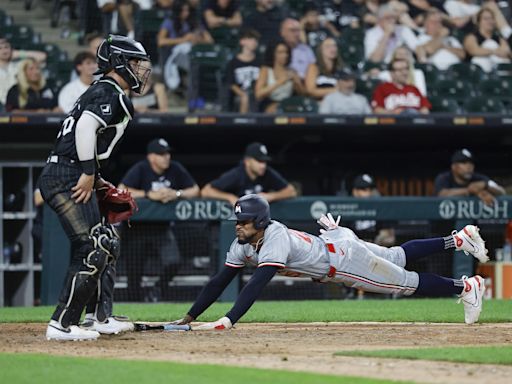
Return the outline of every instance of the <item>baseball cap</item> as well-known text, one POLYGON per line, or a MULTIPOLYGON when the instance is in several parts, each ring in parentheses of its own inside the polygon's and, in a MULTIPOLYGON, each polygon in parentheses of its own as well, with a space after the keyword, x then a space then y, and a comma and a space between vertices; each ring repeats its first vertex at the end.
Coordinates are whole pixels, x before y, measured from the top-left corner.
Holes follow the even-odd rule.
POLYGON ((474 159, 473 155, 469 150, 464 148, 455 152, 452 156, 451 161, 452 165, 454 163, 460 163, 469 162, 474 163, 474 159))
POLYGON ((166 153, 170 153, 171 152, 171 148, 166 140, 162 138, 158 138, 149 142, 147 146, 147 153, 153 153, 161 155, 166 153))
POLYGON ((335 73, 335 77, 340 80, 355 80, 357 77, 355 73, 351 70, 348 68, 344 68, 339 70, 335 73))
POLYGON ((354 179, 353 184, 353 188, 357 189, 361 189, 374 188, 376 187, 375 181, 372 176, 371 176, 367 174, 361 174, 363 175, 359 175, 354 179))
POLYGON ((250 157, 255 159, 259 161, 270 161, 271 157, 269 156, 268 151, 265 145, 261 143, 257 142, 253 142, 246 147, 245 153, 245 157, 250 157))

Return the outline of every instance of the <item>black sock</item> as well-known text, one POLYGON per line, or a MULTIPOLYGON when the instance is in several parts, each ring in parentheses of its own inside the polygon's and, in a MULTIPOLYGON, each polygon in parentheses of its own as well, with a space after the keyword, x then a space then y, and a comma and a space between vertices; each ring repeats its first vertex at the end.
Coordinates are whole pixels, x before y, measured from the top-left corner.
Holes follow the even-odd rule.
POLYGON ((417 240, 412 240, 405 243, 401 245, 405 252, 407 265, 410 261, 414 261, 434 253, 441 252, 447 249, 454 248, 454 241, 452 236, 443 237, 417 240))
POLYGON ((453 279, 444 277, 430 273, 418 273, 419 277, 419 282, 418 287, 415 292, 416 295, 439 297, 446 296, 450 296, 455 294, 459 295, 462 293, 464 286, 463 281, 459 279, 453 279))

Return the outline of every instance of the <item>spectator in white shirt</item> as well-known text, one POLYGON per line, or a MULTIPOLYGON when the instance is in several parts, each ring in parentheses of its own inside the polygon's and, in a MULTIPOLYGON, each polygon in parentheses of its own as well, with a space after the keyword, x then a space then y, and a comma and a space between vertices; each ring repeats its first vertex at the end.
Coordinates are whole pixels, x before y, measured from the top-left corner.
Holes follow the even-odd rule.
POLYGON ((446 70, 452 65, 460 62, 465 58, 466 54, 462 44, 454 37, 450 35, 450 30, 442 25, 443 14, 437 9, 431 9, 426 15, 424 25, 425 31, 417 37, 419 44, 416 49, 416 54, 420 63, 430 63, 440 70, 446 70))
POLYGON ((378 18, 378 24, 374 27, 366 31, 364 42, 365 48, 365 58, 370 61, 375 62, 384 62, 389 63, 396 48, 402 45, 406 45, 411 51, 415 51, 418 42, 416 37, 412 30, 405 26, 396 24, 398 15, 394 9, 388 5, 383 5, 379 7, 378 18))
POLYGON ((65 114, 69 113, 80 96, 87 90, 94 80, 94 76, 93 76, 97 69, 96 57, 90 51, 84 51, 77 54, 74 59, 74 67, 79 77, 76 79, 66 84, 59 93, 58 100, 58 104, 65 114))

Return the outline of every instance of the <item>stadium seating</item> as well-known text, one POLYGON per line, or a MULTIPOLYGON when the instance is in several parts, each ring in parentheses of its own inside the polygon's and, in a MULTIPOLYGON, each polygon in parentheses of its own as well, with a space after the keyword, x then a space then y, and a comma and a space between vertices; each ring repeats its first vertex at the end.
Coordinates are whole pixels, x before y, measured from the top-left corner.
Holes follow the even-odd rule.
POLYGON ((381 81, 377 79, 366 79, 368 80, 357 79, 356 82, 356 93, 362 94, 363 95, 370 101, 372 98, 374 89, 375 89, 377 85, 381 83, 381 81))
POLYGON ((0 29, 1 27, 3 32, 3 28, 12 24, 12 18, 5 13, 1 8, 0 11, 0 29))
POLYGON ((476 96, 476 93, 474 89, 472 84, 467 81, 446 79, 447 80, 438 80, 434 88, 430 88, 432 96, 443 96, 451 98, 461 102, 470 97, 476 96))
POLYGON ((233 50, 238 48, 238 28, 222 27, 217 27, 219 28, 214 28, 209 31, 216 44, 222 45, 229 48, 233 50))
POLYGON ((226 65, 231 57, 229 49, 220 45, 212 44, 199 44, 193 46, 190 55, 190 60, 191 68, 189 76, 189 93, 190 99, 194 100, 200 98, 207 102, 211 102, 221 106, 220 96, 224 87, 222 80, 226 65))
POLYGON ((441 72, 437 67, 432 64, 428 63, 415 63, 415 68, 422 70, 424 74, 427 85, 427 88, 431 89, 433 85, 439 80, 444 79, 444 77, 441 72))
POLYGON ((285 113, 318 113, 318 106, 317 102, 313 99, 307 97, 301 96, 292 96, 292 97, 285 99, 281 101, 278 107, 278 112, 285 113))
POLYGON ((2 32, 4 36, 8 39, 13 47, 17 49, 23 49, 27 45, 34 43, 39 43, 41 40, 39 36, 34 33, 33 29, 29 26, 12 24, 13 25, 6 25, 2 27, 2 32))
POLYGON ((512 78, 512 63, 501 63, 497 65, 496 68, 495 72, 497 76, 501 77, 505 77, 512 78))
POLYGON ((508 112, 500 99, 486 96, 477 96, 468 99, 464 104, 465 108, 467 112, 484 113, 499 113, 503 114, 508 112))
POLYGON ((454 79, 459 79, 463 81, 468 81, 474 84, 478 84, 485 76, 484 71, 477 65, 472 63, 463 62, 451 65, 448 69, 448 71, 454 79))
POLYGON ((486 79, 480 82, 478 87, 482 95, 501 97, 508 97, 508 98, 512 97, 512 78, 492 78, 486 79))
POLYGON ((428 98, 432 105, 432 112, 438 112, 453 113, 457 114, 462 112, 460 107, 456 100, 448 97, 438 96, 433 96, 428 98))
POLYGON ((340 53, 341 51, 341 56, 345 64, 351 66, 354 70, 360 67, 364 61, 364 46, 346 41, 342 39, 338 41, 339 49, 340 53))
POLYGON ((135 24, 135 35, 143 44, 150 56, 153 63, 155 64, 159 62, 159 53, 157 45, 156 36, 165 17, 165 11, 153 9, 151 10, 142 10, 136 13, 135 24))

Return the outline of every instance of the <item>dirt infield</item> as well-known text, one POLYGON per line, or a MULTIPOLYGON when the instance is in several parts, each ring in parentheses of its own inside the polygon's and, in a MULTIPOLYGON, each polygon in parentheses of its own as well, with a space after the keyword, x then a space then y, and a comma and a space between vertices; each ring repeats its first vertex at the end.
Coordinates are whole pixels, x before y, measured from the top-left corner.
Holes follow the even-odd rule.
POLYGON ((158 331, 129 333, 121 335, 103 336, 98 341, 86 342, 63 342, 47 341, 44 336, 46 324, 0 324, 0 352, 15 352, 38 353, 73 356, 101 357, 194 363, 205 363, 298 371, 318 372, 328 374, 406 380, 425 383, 509 383, 512 376, 512 367, 493 365, 485 365, 388 359, 340 357, 332 354, 341 350, 448 346, 503 345, 512 343, 512 323, 502 324, 484 324, 469 326, 462 324, 374 323, 312 323, 306 324, 238 324, 234 330, 222 331, 163 332, 158 331))

